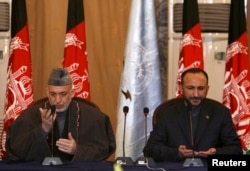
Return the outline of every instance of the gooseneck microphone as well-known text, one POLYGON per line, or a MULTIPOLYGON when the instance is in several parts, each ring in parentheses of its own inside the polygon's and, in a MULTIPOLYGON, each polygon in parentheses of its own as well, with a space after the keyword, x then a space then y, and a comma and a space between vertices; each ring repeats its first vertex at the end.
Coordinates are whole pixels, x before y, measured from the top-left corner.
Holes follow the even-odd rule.
POLYGON ((193 125, 193 121, 192 112, 193 111, 192 106, 189 101, 188 103, 187 101, 187 106, 189 118, 190 134, 191 139, 192 151, 192 158, 186 158, 183 164, 184 167, 188 167, 192 166, 199 167, 204 166, 204 165, 201 159, 199 158, 195 158, 194 153, 195 148, 194 141, 193 125))
MULTIPOLYGON (((136 164, 137 166, 142 165, 147 165, 152 167, 155 166, 155 163, 153 159, 152 158, 141 156, 143 157, 139 157, 136 161, 136 164)), ((143 113, 145 117, 145 145, 146 147, 147 139, 147 117, 149 113, 149 109, 148 107, 144 107, 143 112, 143 113)))
MULTIPOLYGON (((63 164, 60 158, 58 157, 54 157, 54 144, 53 146, 54 142, 54 126, 52 125, 54 125, 52 122, 51 137, 51 157, 45 157, 42 163, 42 165, 61 165, 63 164)), ((51 105, 50 109, 51 111, 50 117, 51 115, 52 117, 52 121, 55 114, 56 110, 56 106, 55 105, 51 105)))
MULTIPOLYGON (((54 127, 52 123, 52 128, 51 132, 52 136, 51 134, 52 138, 51 139, 51 147, 52 157, 55 157, 53 156, 54 154, 54 147, 53 143, 54 141, 54 127)), ((56 109, 55 105, 52 105, 50 109, 51 109, 51 113, 50 116, 52 116, 52 121, 55 114, 56 110, 56 109)))
POLYGON ((187 107, 189 116, 189 118, 190 132, 191 142, 193 153, 192 151, 193 155, 192 157, 194 158, 194 148, 195 150, 194 146, 194 142, 193 129, 193 124, 192 120, 193 122, 192 117, 192 107, 190 103, 187 103, 187 107))
POLYGON ((125 142, 126 126, 126 118, 129 110, 128 106, 124 106, 123 108, 123 112, 125 117, 124 118, 124 123, 123 138, 123 156, 121 157, 116 157, 118 158, 114 161, 118 164, 129 166, 133 166, 134 164, 134 163, 131 157, 126 157, 125 152, 125 142))
POLYGON ((147 117, 149 112, 149 108, 147 107, 146 106, 143 110, 143 111, 145 118, 145 146, 147 142, 147 117))
POLYGON ((124 122, 124 129, 123 133, 124 131, 123 138, 123 156, 125 159, 125 141, 126 127, 126 118, 129 110, 128 106, 124 106, 123 108, 123 112, 125 117, 124 122))

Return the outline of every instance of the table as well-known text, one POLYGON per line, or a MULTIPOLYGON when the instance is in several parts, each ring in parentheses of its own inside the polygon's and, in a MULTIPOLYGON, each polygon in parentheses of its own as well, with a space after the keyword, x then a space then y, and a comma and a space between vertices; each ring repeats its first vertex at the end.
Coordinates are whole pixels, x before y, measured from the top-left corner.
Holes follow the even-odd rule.
MULTIPOLYGON (((111 171, 115 170, 113 168, 114 162, 109 161, 97 162, 72 162, 64 163, 61 165, 42 165, 41 163, 34 161, 6 161, 2 160, 4 161, 0 161, 0 170, 8 171, 9 170, 34 171, 62 171, 66 170, 73 171, 111 171)), ((190 171, 207 171, 207 168, 205 163, 205 167, 182 167, 183 162, 165 162, 161 163, 156 163, 154 167, 152 168, 159 168, 153 170, 166 171, 174 170, 183 171, 181 170, 190 171)), ((144 165, 137 166, 135 164, 134 166, 130 166, 122 165, 123 170, 126 171, 146 171, 151 170, 144 165)))

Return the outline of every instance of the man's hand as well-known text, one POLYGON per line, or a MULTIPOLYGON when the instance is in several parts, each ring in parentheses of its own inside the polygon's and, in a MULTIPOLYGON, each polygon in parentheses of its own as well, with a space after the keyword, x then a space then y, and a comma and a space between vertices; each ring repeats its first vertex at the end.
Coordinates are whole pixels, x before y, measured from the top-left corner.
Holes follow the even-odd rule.
POLYGON ((57 141, 56 142, 56 147, 57 145, 59 150, 69 154, 74 155, 76 150, 76 144, 75 140, 72 136, 70 132, 68 134, 68 139, 65 139, 61 138, 57 141))
POLYGON ((206 151, 199 151, 198 154, 199 157, 204 157, 205 159, 208 155, 212 155, 216 153, 216 149, 214 148, 210 148, 206 151))
POLYGON ((185 145, 180 145, 178 149, 180 157, 185 158, 192 157, 198 155, 198 152, 194 151, 191 149, 187 149, 185 145))
POLYGON ((40 113, 41 115, 42 123, 42 127, 44 131, 48 133, 49 132, 50 132, 53 126, 53 123, 56 117, 56 113, 53 115, 51 115, 51 111, 52 110, 48 109, 39 108, 40 113))

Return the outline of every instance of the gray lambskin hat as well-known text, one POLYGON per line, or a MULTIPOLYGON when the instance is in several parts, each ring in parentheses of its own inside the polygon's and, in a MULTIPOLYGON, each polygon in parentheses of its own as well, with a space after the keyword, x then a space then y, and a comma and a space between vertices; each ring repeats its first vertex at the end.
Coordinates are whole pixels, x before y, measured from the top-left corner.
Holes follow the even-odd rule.
POLYGON ((72 79, 67 69, 59 68, 55 68, 57 69, 53 69, 48 80, 48 85, 61 86, 72 84, 72 79))

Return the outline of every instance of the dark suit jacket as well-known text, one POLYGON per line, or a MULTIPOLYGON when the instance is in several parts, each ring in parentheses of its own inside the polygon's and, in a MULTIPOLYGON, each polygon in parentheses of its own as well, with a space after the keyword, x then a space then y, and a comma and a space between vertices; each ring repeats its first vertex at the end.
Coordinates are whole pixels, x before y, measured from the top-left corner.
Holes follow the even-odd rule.
POLYGON ((178 149, 179 145, 184 145, 191 150, 193 148, 197 151, 205 151, 212 147, 216 148, 216 154, 242 154, 242 150, 241 143, 236 133, 229 110, 225 106, 218 102, 210 99, 205 99, 202 105, 199 115, 198 123, 198 127, 194 136, 194 148, 192 145, 192 141, 191 137, 190 128, 189 114, 187 108, 184 103, 184 99, 180 99, 176 103, 169 106, 165 103, 159 106, 157 110, 157 114, 156 123, 151 133, 148 141, 143 151, 146 157, 152 157, 156 161, 173 161, 180 160, 178 149))

